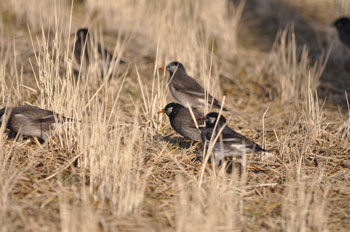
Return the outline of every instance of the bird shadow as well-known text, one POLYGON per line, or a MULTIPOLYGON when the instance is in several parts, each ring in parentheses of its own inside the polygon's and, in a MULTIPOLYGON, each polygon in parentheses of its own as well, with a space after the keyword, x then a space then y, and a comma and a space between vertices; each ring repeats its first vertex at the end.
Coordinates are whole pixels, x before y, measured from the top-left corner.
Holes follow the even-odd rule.
POLYGON ((8 139, 14 140, 18 140, 19 138, 25 140, 32 140, 30 141, 34 142, 35 137, 40 144, 44 144, 45 142, 44 140, 38 137, 36 137, 24 136, 13 131, 5 131, 4 134, 6 134, 8 139))
MULTIPOLYGON (((191 140, 183 138, 183 137, 169 135, 167 136, 156 136, 155 139, 159 139, 163 141, 165 141, 174 146, 184 149, 195 148, 195 152, 196 156, 195 157, 192 161, 196 161, 203 162, 203 157, 201 152, 200 152, 203 148, 203 147, 202 143, 195 147, 194 146, 195 142, 191 140)), ((241 169, 241 164, 232 160, 227 160, 224 162, 222 162, 217 166, 224 169, 226 173, 230 174, 234 171, 236 171, 239 177, 240 175, 241 177, 242 167, 241 169)), ((209 159, 208 162, 211 167, 213 164, 211 159, 209 159)))
POLYGON ((178 137, 178 136, 175 137, 171 135, 167 135, 169 136, 160 136, 160 139, 169 143, 175 146, 179 147, 183 149, 188 149, 192 147, 193 147, 195 142, 191 140, 186 139, 182 137, 178 137))

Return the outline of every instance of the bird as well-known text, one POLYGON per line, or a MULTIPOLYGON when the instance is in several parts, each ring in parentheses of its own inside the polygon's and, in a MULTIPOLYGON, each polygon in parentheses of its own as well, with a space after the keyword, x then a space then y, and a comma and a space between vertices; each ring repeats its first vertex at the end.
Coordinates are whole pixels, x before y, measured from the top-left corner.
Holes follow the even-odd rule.
MULTIPOLYGON (((197 128, 193 118, 189 110, 180 104, 173 102, 168 104, 161 110, 157 113, 164 113, 169 117, 170 123, 173 129, 178 133, 187 139, 189 139, 195 141, 200 141, 201 139, 201 134, 199 129, 197 128)), ((205 123, 204 122, 205 117, 199 112, 194 109, 193 110, 193 114, 198 126, 199 126, 205 123)))
POLYGON ((213 147, 214 159, 214 164, 217 165, 226 157, 237 156, 247 153, 257 152, 259 151, 264 152, 268 152, 257 144, 240 134, 235 131, 228 126, 227 126, 225 117, 215 112, 211 112, 206 115, 205 127, 201 128, 201 140, 206 146, 208 149, 211 139, 215 143, 213 147), (218 139, 216 141, 214 140, 218 135, 218 139))
MULTIPOLYGON (((175 61, 170 63, 165 67, 164 66, 159 69, 163 70, 165 69, 170 73, 169 80, 169 88, 170 92, 175 99, 185 107, 191 106, 193 108, 205 107, 203 106, 208 105, 214 104, 212 105, 217 108, 221 108, 219 102, 204 90, 202 86, 198 84, 198 82, 188 75, 185 70, 184 66, 179 62, 175 61)), ((224 111, 227 111, 227 108, 223 108, 224 111)))
MULTIPOLYGON (((110 65, 113 60, 113 54, 111 53, 106 49, 101 46, 101 44, 93 40, 88 29, 86 28, 80 28, 76 33, 76 39, 74 47, 74 57, 78 64, 81 65, 87 66, 91 65, 91 54, 95 54, 94 52, 96 51, 93 46, 96 45, 97 47, 97 53, 99 57, 102 61, 101 63, 102 65, 101 70, 102 74, 104 69, 108 70, 110 65)), ((121 59, 119 62, 121 64, 125 63, 125 61, 121 59)))
POLYGON ((337 29, 338 35, 339 38, 342 43, 348 47, 350 47, 350 18, 346 17, 339 17, 333 24, 333 26, 337 29))
POLYGON ((89 33, 88 29, 84 28, 80 28, 76 33, 76 39, 74 49, 74 56, 79 65, 83 62, 85 61, 87 66, 89 63, 89 57, 87 48, 89 45, 89 41, 87 41, 89 34, 89 33))
POLYGON ((24 136, 38 137, 40 140, 47 141, 49 137, 50 131, 56 129, 57 124, 61 124, 65 122, 72 121, 72 119, 67 118, 60 115, 52 111, 44 109, 34 106, 26 105, 15 107, 5 107, 0 110, 0 126, 2 123, 6 123, 6 128, 13 132, 18 133, 24 136))

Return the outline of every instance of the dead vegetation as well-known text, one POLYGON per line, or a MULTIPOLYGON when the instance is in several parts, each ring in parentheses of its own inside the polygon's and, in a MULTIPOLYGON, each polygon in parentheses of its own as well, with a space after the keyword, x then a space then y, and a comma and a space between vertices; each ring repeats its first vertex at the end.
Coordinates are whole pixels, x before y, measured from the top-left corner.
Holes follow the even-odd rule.
POLYGON ((346 67, 349 54, 337 39, 329 23, 339 16, 349 14, 350 4, 346 1, 301 1, 279 0, 238 2, 223 0, 138 0, 78 1, 73 3, 66 1, 4 0, 0 2, 1 15, 0 28, 0 107, 32 104, 76 119, 80 122, 65 126, 46 143, 42 144, 21 137, 11 138, 2 126, 0 133, 0 227, 2 231, 252 231, 348 231, 350 210, 349 110, 346 93, 350 88, 349 74, 346 67), (158 67, 174 60, 181 61, 190 75, 195 77, 215 98, 224 99, 230 113, 225 114, 231 127, 273 152, 273 158, 265 159, 259 154, 243 157, 240 165, 234 164, 230 175, 221 167, 208 168, 197 158, 201 153, 173 132, 166 117, 156 113, 173 99, 167 91, 168 73, 159 72, 158 67), (73 53, 74 32, 80 27, 89 27, 104 46, 129 62, 111 67, 112 80, 100 79, 98 70, 93 68, 76 79, 72 71, 74 66, 73 53))

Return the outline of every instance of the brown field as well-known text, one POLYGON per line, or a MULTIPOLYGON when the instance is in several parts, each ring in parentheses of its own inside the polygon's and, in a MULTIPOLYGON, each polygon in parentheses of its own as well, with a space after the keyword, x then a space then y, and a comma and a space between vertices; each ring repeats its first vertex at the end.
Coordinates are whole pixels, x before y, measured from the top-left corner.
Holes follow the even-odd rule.
POLYGON ((46 143, 40 144, 37 140, 20 137, 10 138, 3 125, 0 132, 0 231, 299 231, 350 231, 350 114, 348 100, 350 88, 350 52, 337 38, 336 30, 330 25, 337 17, 350 14, 350 0, 248 0, 244 1, 218 0, 78 0, 0 0, 0 107, 29 104, 52 110, 80 121, 65 126, 46 143), (168 103, 174 101, 167 88, 168 74, 157 68, 175 60, 181 61, 190 74, 229 109, 229 113, 224 113, 230 126, 250 139, 270 150, 273 156, 267 157, 262 154, 246 155, 236 161, 231 174, 221 167, 208 168, 206 162, 201 162, 202 150, 192 146, 173 131, 166 116, 156 113, 168 103), (77 79, 72 75, 75 31, 82 27, 88 27, 95 37, 118 58, 122 58, 129 62, 110 66, 111 80, 98 78, 99 69, 91 67, 77 79))

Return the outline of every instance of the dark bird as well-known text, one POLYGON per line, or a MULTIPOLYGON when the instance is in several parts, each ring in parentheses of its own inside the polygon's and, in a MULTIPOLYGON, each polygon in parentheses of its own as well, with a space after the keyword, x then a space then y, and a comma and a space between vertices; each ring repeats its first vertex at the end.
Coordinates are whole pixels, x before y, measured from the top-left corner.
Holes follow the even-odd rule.
MULTIPOLYGON (((76 33, 76 39, 74 49, 74 56, 76 60, 79 65, 84 65, 88 66, 91 62, 91 54, 94 54, 94 47, 96 44, 97 48, 97 53, 102 62, 103 66, 101 69, 102 72, 104 67, 107 71, 109 67, 109 66, 113 59, 113 55, 107 50, 101 46, 101 44, 93 40, 88 29, 84 28, 80 28, 76 33)), ((119 63, 125 63, 125 61, 120 59, 119 63)))
POLYGON ((89 54, 87 47, 90 45, 88 40, 89 34, 88 29, 84 28, 80 29, 76 32, 76 40, 74 48, 74 56, 79 65, 83 62, 87 62, 86 63, 87 66, 89 63, 89 54))
MULTIPOLYGON (((196 141, 200 141, 201 139, 201 134, 199 129, 197 128, 189 110, 183 106, 177 103, 170 103, 165 106, 165 108, 158 112, 161 113, 165 113, 169 117, 170 123, 173 129, 184 137, 191 140, 196 141)), ((200 113, 194 109, 192 110, 198 126, 202 125, 204 122, 204 118, 201 113, 200 113)))
MULTIPOLYGON (((199 85, 198 82, 188 75, 185 70, 184 66, 180 63, 175 61, 168 64, 166 68, 170 75, 169 80, 169 89, 173 97, 181 104, 186 107, 189 105, 194 108, 198 108, 206 105, 210 106, 212 103, 214 107, 221 108, 221 107, 217 100, 205 91, 202 86, 199 85)), ((162 71, 166 67, 161 67, 162 71)), ((224 107, 223 110, 228 111, 224 107)))
POLYGON ((203 128, 201 128, 201 140, 208 148, 211 140, 215 142, 213 149, 214 157, 214 164, 217 165, 226 157, 240 155, 247 153, 251 153, 255 151, 259 151, 266 152, 266 150, 261 147, 257 144, 248 139, 242 135, 238 133, 226 125, 226 119, 221 115, 219 119, 219 114, 215 112, 211 112, 206 115, 206 126, 203 128), (217 141, 213 140, 219 135, 217 141))
POLYGON ((335 26, 338 32, 338 35, 341 42, 347 46, 350 47, 350 18, 346 17, 342 17, 338 19, 333 23, 333 26, 335 26))
POLYGON ((6 128, 14 132, 19 133, 24 136, 33 136, 37 137, 42 140, 46 141, 47 140, 51 130, 55 130, 57 125, 65 122, 72 121, 72 120, 61 116, 53 111, 43 109, 33 106, 27 105, 17 107, 9 108, 11 107, 6 107, 0 110, 0 126, 4 121, 6 124, 6 128))

